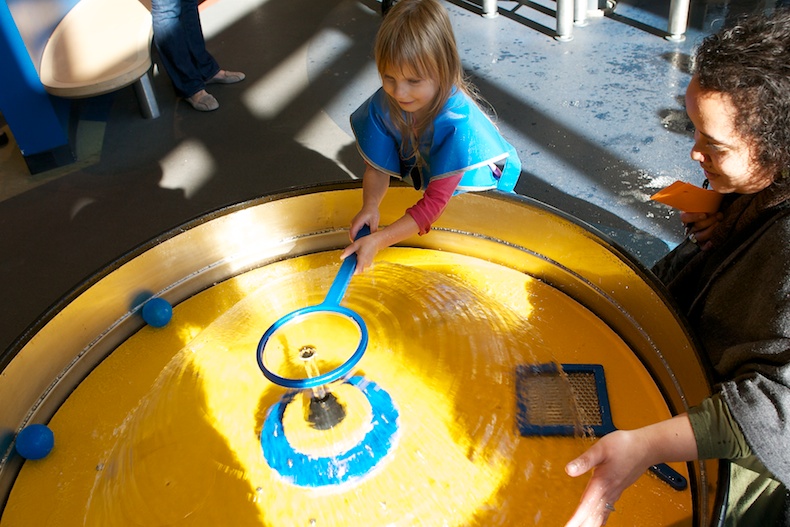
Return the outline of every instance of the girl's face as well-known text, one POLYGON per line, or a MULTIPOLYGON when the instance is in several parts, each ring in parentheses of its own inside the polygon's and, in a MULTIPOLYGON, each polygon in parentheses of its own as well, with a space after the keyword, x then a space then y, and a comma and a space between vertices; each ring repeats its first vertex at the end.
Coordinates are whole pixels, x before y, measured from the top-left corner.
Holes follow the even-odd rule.
POLYGON ((422 77, 416 74, 409 67, 397 68, 390 66, 382 72, 382 83, 384 91, 397 102, 401 109, 412 114, 418 120, 424 117, 438 93, 438 84, 432 79, 422 77))
POLYGON ((691 158, 699 162, 712 189, 720 193, 753 194, 772 184, 772 177, 756 163, 753 146, 735 129, 736 110, 729 95, 714 91, 702 91, 696 75, 691 81, 686 93, 686 110, 695 127, 694 137, 695 141, 691 151, 691 158))

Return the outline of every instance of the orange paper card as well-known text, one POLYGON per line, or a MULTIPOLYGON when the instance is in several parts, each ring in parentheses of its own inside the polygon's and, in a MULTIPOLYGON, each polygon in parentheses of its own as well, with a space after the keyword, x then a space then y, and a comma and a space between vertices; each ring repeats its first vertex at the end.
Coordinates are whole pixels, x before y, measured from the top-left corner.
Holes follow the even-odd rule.
POLYGON ((680 181, 677 181, 651 196, 652 200, 660 202, 685 212, 703 212, 710 213, 718 211, 722 195, 714 191, 701 188, 691 184, 680 181))

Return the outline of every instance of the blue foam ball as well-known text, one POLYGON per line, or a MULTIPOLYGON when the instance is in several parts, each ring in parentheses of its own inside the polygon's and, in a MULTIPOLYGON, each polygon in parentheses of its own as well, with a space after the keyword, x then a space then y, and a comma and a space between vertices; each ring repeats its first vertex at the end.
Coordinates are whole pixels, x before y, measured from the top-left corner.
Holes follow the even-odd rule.
POLYGON ((17 436, 15 446, 17 452, 26 459, 36 460, 43 458, 49 454, 54 446, 54 435, 51 429, 45 425, 41 424, 32 424, 22 429, 17 436))
POLYGON ((156 297, 158 298, 152 298, 143 305, 142 312, 142 316, 145 322, 150 325, 158 328, 163 327, 168 324, 172 317, 172 306, 166 300, 156 297))

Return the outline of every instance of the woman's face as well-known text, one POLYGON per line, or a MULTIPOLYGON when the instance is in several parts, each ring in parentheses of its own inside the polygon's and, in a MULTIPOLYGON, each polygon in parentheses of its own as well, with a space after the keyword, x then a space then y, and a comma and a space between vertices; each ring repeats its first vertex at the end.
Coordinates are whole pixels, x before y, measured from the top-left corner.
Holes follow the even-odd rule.
POLYGON ((429 108, 438 93, 438 84, 432 79, 421 77, 407 67, 402 69, 389 66, 382 74, 382 83, 384 91, 397 102, 401 109, 414 115, 417 120, 421 119, 429 108))
POLYGON ((756 157, 753 146, 737 132, 735 126, 736 112, 730 96, 716 91, 702 91, 696 75, 691 81, 686 93, 686 110, 695 127, 694 138, 695 142, 691 152, 691 158, 699 162, 712 189, 720 193, 732 193, 749 194, 757 192, 772 184, 772 177, 755 162, 756 157))

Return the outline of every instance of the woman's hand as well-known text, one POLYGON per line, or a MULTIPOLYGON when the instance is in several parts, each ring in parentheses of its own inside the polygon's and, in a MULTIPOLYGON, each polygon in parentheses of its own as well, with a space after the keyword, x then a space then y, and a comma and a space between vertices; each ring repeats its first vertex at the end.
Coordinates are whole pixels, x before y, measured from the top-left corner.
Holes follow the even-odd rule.
POLYGON ((703 250, 707 250, 711 248, 709 241, 715 228, 723 218, 723 213, 704 213, 682 212, 680 218, 686 229, 686 234, 692 242, 698 245, 703 250))
POLYGON ((615 503, 624 491, 653 465, 663 462, 680 461, 689 461, 697 458, 696 440, 687 414, 681 414, 669 419, 634 430, 613 432, 603 437, 584 453, 566 465, 566 474, 575 477, 594 470, 576 510, 566 527, 598 527, 605 524, 610 514, 616 513, 615 503))
POLYGON ((566 527, 596 527, 605 525, 610 514, 615 512, 615 503, 626 488, 632 484, 651 466, 644 458, 646 447, 639 434, 631 431, 615 431, 603 437, 583 454, 566 465, 565 472, 573 478, 594 470, 576 510, 566 527))

